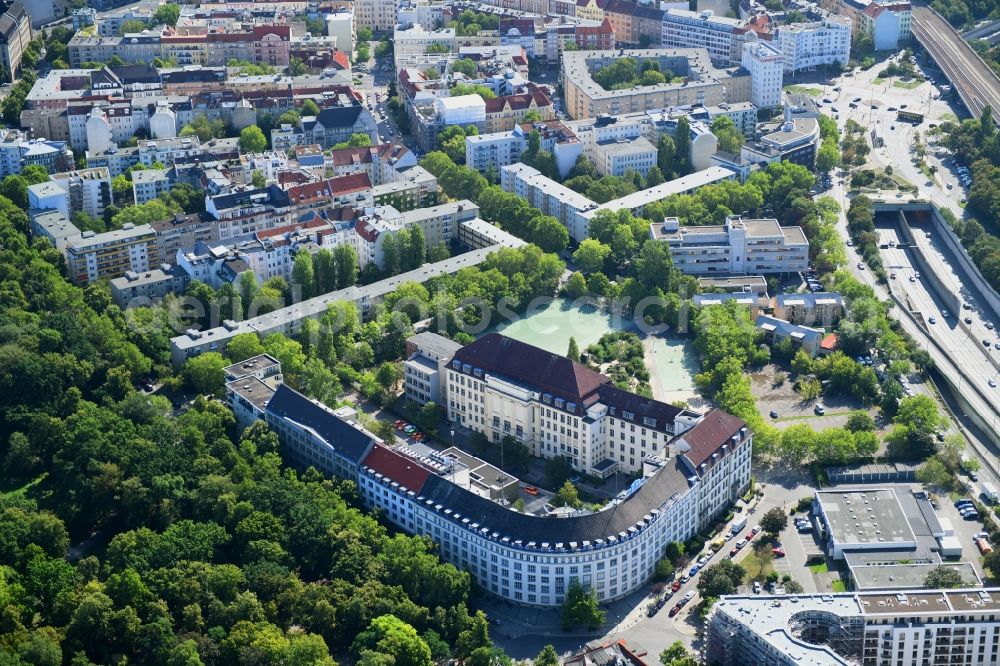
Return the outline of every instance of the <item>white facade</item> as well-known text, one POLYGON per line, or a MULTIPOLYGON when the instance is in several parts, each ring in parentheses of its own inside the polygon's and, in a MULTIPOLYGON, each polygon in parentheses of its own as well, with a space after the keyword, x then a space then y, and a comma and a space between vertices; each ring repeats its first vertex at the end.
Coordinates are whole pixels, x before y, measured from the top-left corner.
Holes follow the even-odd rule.
POLYGON ((396 70, 411 63, 418 63, 428 58, 439 59, 454 51, 456 42, 455 30, 450 28, 442 28, 434 30, 428 30, 418 24, 406 24, 395 27, 394 35, 394 55, 396 70), (448 49, 447 53, 439 55, 428 55, 428 49, 434 45, 440 45, 448 49))
POLYGON ((773 108, 781 105, 783 97, 783 75, 785 59, 783 53, 779 51, 768 43, 761 41, 753 41, 745 44, 743 48, 742 61, 742 66, 751 73, 751 90, 750 103, 759 108, 773 108))
POLYGON ((666 218, 663 222, 651 224, 651 238, 668 243, 675 267, 687 275, 730 275, 749 274, 753 275, 796 272, 808 268, 808 242, 800 227, 781 227, 775 219, 745 220, 738 216, 730 216, 724 225, 679 226, 676 218, 666 218))
POLYGON ((98 153, 106 151, 110 148, 116 146, 113 136, 111 125, 107 117, 99 108, 95 107, 91 111, 87 117, 85 125, 86 131, 86 150, 89 152, 98 153))
POLYGON ((902 42, 908 41, 912 35, 911 28, 912 6, 907 2, 872 2, 858 15, 859 27, 862 32, 871 36, 875 50, 896 50, 902 42))
POLYGON ((153 139, 167 139, 177 137, 177 116, 167 103, 157 104, 156 110, 149 120, 149 125, 150 133, 153 139))
POLYGON ((838 63, 843 66, 849 61, 851 42, 851 23, 849 18, 835 15, 829 15, 817 22, 788 24, 780 26, 776 33, 774 44, 784 55, 784 72, 793 73, 812 68, 838 63))
POLYGON ((716 15, 710 10, 695 12, 684 9, 666 9, 663 18, 662 45, 665 48, 706 48, 713 62, 727 66, 733 61, 734 42, 738 40, 737 29, 742 23, 738 20, 716 15))
POLYGON ((327 35, 336 39, 336 48, 348 54, 353 53, 354 47, 354 42, 355 30, 353 12, 349 10, 341 10, 325 16, 327 35))
POLYGON ((55 174, 51 178, 51 182, 66 192, 70 212, 82 211, 94 218, 100 219, 103 215, 106 207, 112 203, 111 177, 108 169, 102 167, 55 174))
POLYGON ((708 625, 707 662, 721 666, 827 664, 834 666, 861 664, 868 666, 912 666, 916 664, 961 664, 979 666, 996 665, 1000 648, 1000 623, 995 622, 1000 610, 1000 588, 928 590, 903 593, 877 591, 842 594, 759 595, 722 597, 713 609, 708 625))
POLYGON ((636 171, 645 178, 647 173, 657 162, 657 147, 644 137, 640 137, 633 139, 624 139, 601 142, 595 148, 597 158, 596 167, 601 175, 622 176, 630 170, 636 171))
POLYGON ((434 102, 435 109, 445 125, 462 125, 486 122, 486 104, 481 96, 474 94, 452 97, 436 98, 434 102))

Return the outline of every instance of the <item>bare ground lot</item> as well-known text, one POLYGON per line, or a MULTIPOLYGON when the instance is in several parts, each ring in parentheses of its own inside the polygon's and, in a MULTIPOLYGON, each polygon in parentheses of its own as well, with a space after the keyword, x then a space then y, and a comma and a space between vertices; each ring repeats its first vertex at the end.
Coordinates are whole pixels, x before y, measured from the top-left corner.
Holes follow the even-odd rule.
MULTIPOLYGON (((805 401, 794 389, 794 382, 789 375, 781 385, 775 383, 775 376, 780 371, 777 366, 770 364, 750 375, 752 390, 756 400, 758 409, 763 417, 780 429, 784 429, 792 425, 804 423, 808 424, 816 430, 844 426, 851 411, 865 409, 863 405, 849 396, 822 396, 817 400, 805 401), (816 404, 822 404, 825 410, 825 416, 817 416, 814 411, 816 404), (778 416, 775 420, 769 416, 772 410, 777 412, 778 416)), ((878 423, 878 415, 873 408, 867 410, 878 423)))

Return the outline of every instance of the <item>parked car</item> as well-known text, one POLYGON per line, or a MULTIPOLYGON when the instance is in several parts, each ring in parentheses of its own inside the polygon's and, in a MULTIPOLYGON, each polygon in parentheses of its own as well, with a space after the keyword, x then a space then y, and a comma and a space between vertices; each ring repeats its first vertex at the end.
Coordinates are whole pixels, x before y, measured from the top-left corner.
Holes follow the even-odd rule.
POLYGON ((739 548, 738 547, 734 547, 729 551, 729 556, 732 558, 736 556, 739 550, 739 548))
POLYGON ((973 505, 973 501, 970 499, 966 498, 962 498, 954 502, 954 507, 958 507, 964 504, 971 505, 969 506, 973 505))
POLYGON ((786 554, 784 550, 780 548, 773 548, 772 551, 774 557, 776 558, 780 558, 785 557, 786 554))
POLYGON ((684 596, 682 600, 683 600, 684 604, 688 602, 694 597, 695 593, 692 589, 692 591, 688 591, 684 596))
POLYGON ((525 485, 524 490, 527 494, 534 495, 538 495, 539 491, 537 487, 531 486, 526 486, 525 485))
POLYGON ((761 592, 761 583, 758 581, 754 581, 753 586, 753 590, 754 594, 760 594, 761 592))
POLYGON ((668 614, 669 617, 673 617, 677 615, 681 608, 681 604, 677 604, 671 608, 668 614))
POLYGON ((681 585, 681 581, 675 581, 671 586, 671 590, 672 592, 676 592, 680 589, 681 585))
POLYGON ((817 415, 821 416, 825 414, 825 409, 822 405, 818 404, 814 406, 814 413, 817 415))

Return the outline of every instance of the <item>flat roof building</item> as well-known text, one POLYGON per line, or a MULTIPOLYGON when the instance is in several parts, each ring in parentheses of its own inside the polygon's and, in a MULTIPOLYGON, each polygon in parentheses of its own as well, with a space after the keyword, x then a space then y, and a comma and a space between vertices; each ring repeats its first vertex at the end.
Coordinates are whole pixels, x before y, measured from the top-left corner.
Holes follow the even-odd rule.
POLYGON ((1000 650, 1000 624, 994 620, 1000 612, 1000 589, 973 589, 923 590, 916 592, 875 591, 849 594, 825 594, 724 596, 714 606, 708 623, 707 658, 709 663, 727 666, 911 666, 917 664, 962 664, 980 666, 995 664, 1000 650))
MULTIPOLYGON (((809 244, 800 226, 782 227, 776 219, 745 219, 738 215, 728 216, 724 225, 679 225, 677 218, 667 218, 662 222, 650 225, 651 239, 668 243, 675 267, 687 274, 702 275, 715 273, 720 275, 743 274, 768 274, 797 272, 807 269, 809 258, 809 244)), ((728 171, 720 167, 712 167, 721 171, 728 171)))
POLYGON ((830 553, 834 559, 843 559, 845 551, 872 550, 884 550, 888 548, 916 548, 917 540, 893 489, 866 489, 840 489, 817 491, 815 495, 815 504, 820 519, 826 527, 830 553))

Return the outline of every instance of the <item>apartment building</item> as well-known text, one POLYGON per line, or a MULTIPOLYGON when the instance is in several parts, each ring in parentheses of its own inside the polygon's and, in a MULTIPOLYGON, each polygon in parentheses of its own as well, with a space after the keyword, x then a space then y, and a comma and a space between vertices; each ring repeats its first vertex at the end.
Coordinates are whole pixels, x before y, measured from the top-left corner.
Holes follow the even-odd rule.
POLYGON ((812 293, 780 294, 773 298, 772 305, 775 316, 796 324, 815 325, 825 328, 831 328, 838 322, 844 313, 844 301, 841 294, 833 292, 816 292, 812 293))
POLYGON ((446 396, 445 377, 445 366, 463 345, 435 333, 422 332, 407 339, 404 366, 404 394, 408 400, 421 405, 431 402, 443 407, 442 398, 446 396))
POLYGON ((849 18, 832 14, 825 14, 816 20, 804 23, 795 23, 783 24, 777 28, 772 44, 784 55, 784 72, 794 74, 798 72, 836 63, 842 66, 848 62, 850 56, 851 38, 851 22, 849 18))
POLYGON ((501 132, 513 130, 515 126, 524 123, 527 114, 533 112, 540 116, 542 122, 555 119, 555 113, 552 100, 547 93, 537 87, 528 92, 510 95, 502 95, 485 101, 485 129, 487 133, 501 132))
POLYGON ((847 17, 852 21, 852 35, 866 34, 871 36, 875 50, 895 50, 911 38, 912 3, 893 0, 823 0, 820 4, 825 10, 847 17))
POLYGON ((177 265, 163 264, 159 267, 143 272, 127 271, 124 275, 113 278, 109 281, 112 299, 115 304, 124 309, 133 305, 148 306, 171 294, 182 294, 191 280, 189 274, 177 265))
POLYGON ((23 54, 32 38, 32 16, 21 2, 4 2, 0 7, 0 52, 0 65, 11 79, 16 78, 20 73, 23 54))
POLYGON ((132 187, 135 204, 142 204, 158 197, 169 190, 172 185, 168 169, 145 169, 132 172, 132 187))
POLYGON ((447 28, 427 29, 421 25, 408 23, 395 26, 393 43, 394 47, 394 61, 397 72, 402 67, 418 64, 424 55, 433 54, 439 48, 441 56, 455 51, 457 43, 454 28, 447 28))
POLYGON ((742 67, 750 73, 751 85, 750 103, 759 108, 776 108, 782 104, 783 94, 782 84, 783 80, 785 58, 783 53, 767 42, 761 40, 747 43, 743 46, 742 57, 742 67))
POLYGON ((629 0, 605 0, 600 3, 603 15, 600 20, 607 19, 613 28, 616 40, 620 45, 657 47, 661 45, 664 11, 654 6, 629 0))
POLYGON ((134 225, 128 222, 121 229, 98 234, 89 230, 66 240, 65 251, 69 277, 77 284, 85 285, 98 279, 119 277, 129 271, 142 273, 157 265, 158 259, 155 233, 149 225, 134 225))
POLYGON ((775 219, 745 219, 740 216, 729 216, 723 225, 680 226, 676 218, 665 218, 663 222, 651 224, 651 239, 668 243, 675 267, 689 275, 769 274, 798 272, 808 268, 808 241, 800 227, 781 227, 775 219))
POLYGON ((594 26, 586 25, 576 25, 572 32, 573 41, 579 50, 606 50, 613 49, 616 44, 616 34, 609 18, 605 16, 599 25, 594 26))
MULTIPOLYGON (((306 397, 271 378, 262 380, 252 371, 227 383, 227 395, 241 423, 263 418, 278 434, 284 456, 298 467, 312 466, 328 475, 356 481, 365 505, 382 511, 388 520, 407 533, 426 535, 438 544, 442 558, 469 572, 483 589, 514 603, 538 607, 558 607, 572 581, 593 589, 601 602, 624 597, 645 583, 670 541, 684 541, 730 505, 749 484, 752 434, 740 420, 715 409, 706 415, 686 414, 675 419, 684 429, 683 438, 664 438, 661 455, 648 457, 639 479, 604 512, 582 512, 560 520, 513 511, 508 504, 519 483, 509 474, 459 450, 435 451, 419 444, 389 448, 356 424, 353 410, 332 410, 306 397)), ((463 354, 453 342, 431 333, 409 339, 410 353, 442 359, 463 354)), ((623 411, 604 420, 625 431, 633 421, 641 424, 664 415, 623 411)), ((489 372, 477 366, 466 374, 463 362, 457 364, 462 379, 489 372)), ((449 361, 447 374, 454 375, 455 360, 449 361)), ((558 381, 575 381, 560 373, 558 381)), ((555 409, 568 414, 564 405, 555 409)))
POLYGON ((396 0, 355 0, 352 4, 354 16, 354 26, 355 34, 361 27, 368 27, 374 32, 390 32, 396 26, 397 18, 396 19, 397 5, 396 0))
POLYGON ((572 119, 593 118, 603 114, 618 115, 679 106, 711 106, 749 101, 751 93, 750 73, 741 68, 720 69, 714 66, 706 49, 642 49, 619 51, 583 51, 571 52, 563 54, 562 71, 566 111, 572 119), (640 61, 655 60, 663 70, 685 78, 684 83, 670 83, 651 86, 638 86, 624 90, 606 90, 592 78, 595 72, 623 57, 629 57, 640 61))
POLYGON ((89 168, 53 174, 50 181, 66 193, 69 212, 82 211, 95 218, 101 218, 107 206, 111 205, 112 201, 111 178, 107 168, 89 168))
POLYGON ((500 172, 502 189, 519 195, 544 213, 555 217, 566 226, 571 237, 579 242, 589 237, 588 231, 590 220, 604 210, 615 211, 625 209, 635 214, 641 214, 645 206, 672 196, 689 193, 704 186, 735 178, 734 172, 722 167, 712 167, 625 196, 599 205, 588 198, 543 175, 535 169, 524 164, 516 163, 502 168, 500 172))
POLYGON ((664 13, 662 26, 662 47, 667 48, 706 48, 713 63, 722 66, 728 66, 740 62, 740 39, 742 32, 738 30, 742 24, 741 20, 716 15, 712 10, 694 11, 669 8, 664 13))
POLYGON ((428 247, 457 238, 460 224, 478 217, 478 207, 467 199, 426 208, 412 210, 403 213, 389 206, 382 206, 367 211, 357 219, 355 230, 355 247, 360 267, 373 263, 380 268, 384 268, 384 242, 387 237, 414 226, 420 226, 428 247))
POLYGON ((466 164, 484 174, 492 168, 499 172, 502 167, 519 162, 521 153, 526 149, 529 135, 533 132, 539 132, 540 148, 553 154, 561 177, 565 177, 573 167, 583 150, 582 144, 571 129, 561 121, 554 121, 527 123, 516 126, 511 131, 466 136, 466 164))
MULTIPOLYGON (((401 283, 412 282, 424 283, 431 278, 446 274, 452 274, 464 268, 477 266, 502 245, 497 245, 478 250, 474 250, 443 261, 425 265, 418 269, 367 285, 360 285, 333 292, 239 322, 224 322, 204 331, 190 330, 171 339, 171 357, 174 367, 180 367, 186 359, 207 351, 223 351, 230 339, 242 333, 253 332, 263 336, 274 332, 292 336, 299 331, 304 321, 320 317, 326 313, 329 302, 344 301, 354 303, 362 318, 368 318, 377 304, 386 295, 396 290, 401 283)), ((505 247, 519 247, 525 244, 518 239, 505 247)))
POLYGON ((967 588, 941 590, 927 589, 909 592, 875 591, 844 594, 824 594, 724 596, 713 608, 708 624, 708 661, 721 666, 799 665, 807 663, 837 666, 911 666, 915 664, 962 664, 985 666, 1000 661, 1000 625, 995 620, 1000 611, 1000 588, 967 588))
POLYGON ((911 36, 911 27, 912 5, 908 2, 870 2, 859 15, 861 33, 871 35, 875 50, 896 50, 900 44, 908 41, 911 36))
POLYGON ((15 129, 0 130, 0 178, 19 174, 26 166, 37 165, 44 166, 49 173, 61 172, 72 169, 74 165, 72 150, 62 141, 49 141, 45 139, 28 139, 25 133, 15 129))
POLYGON ((635 171, 644 177, 651 168, 657 164, 657 147, 643 136, 630 139, 611 139, 597 143, 594 147, 598 172, 604 175, 623 176, 629 171, 635 171))

